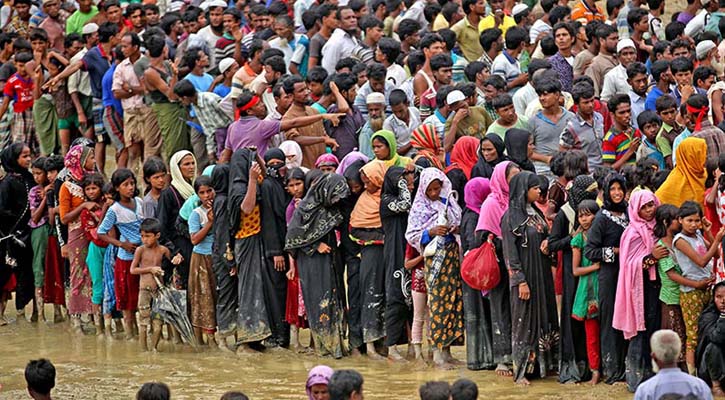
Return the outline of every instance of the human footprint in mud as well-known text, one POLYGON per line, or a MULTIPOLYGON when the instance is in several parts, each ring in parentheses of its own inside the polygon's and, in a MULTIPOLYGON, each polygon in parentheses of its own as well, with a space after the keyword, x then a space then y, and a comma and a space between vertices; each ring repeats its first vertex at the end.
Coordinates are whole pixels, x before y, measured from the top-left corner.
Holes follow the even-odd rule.
MULTIPOLYGON (((164 273, 161 267, 163 260, 171 258, 169 249, 158 242, 160 237, 161 224, 156 218, 146 218, 140 225, 141 240, 143 244, 136 249, 130 271, 134 275, 140 275, 139 282, 138 308, 139 314, 138 322, 139 326, 139 342, 143 351, 148 351, 147 336, 149 324, 152 328, 152 351, 156 351, 162 331, 162 321, 158 319, 151 320, 151 301, 158 288, 155 276, 161 278, 164 273)), ((180 255, 176 255, 171 261, 175 266, 180 263, 180 255)))

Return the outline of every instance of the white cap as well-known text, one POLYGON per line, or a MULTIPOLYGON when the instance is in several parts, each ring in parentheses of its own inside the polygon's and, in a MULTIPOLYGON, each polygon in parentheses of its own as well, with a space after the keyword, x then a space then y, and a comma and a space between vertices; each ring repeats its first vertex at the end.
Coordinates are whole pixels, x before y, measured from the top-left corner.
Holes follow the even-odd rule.
POLYGON ((85 35, 95 33, 98 31, 99 27, 96 23, 88 23, 83 26, 82 30, 82 34, 85 35))
POLYGON ((621 52, 623 49, 630 48, 630 47, 636 49, 636 47, 633 41, 632 40, 627 38, 628 39, 623 39, 618 42, 617 47, 617 53, 621 52))
POLYGON ((214 7, 219 7, 226 8, 228 7, 228 3, 223 0, 210 0, 212 1, 207 0, 200 5, 200 8, 205 11, 209 8, 214 7))
POLYGON ((512 16, 516 16, 528 10, 530 8, 525 4, 521 3, 515 5, 512 10, 512 16))
POLYGON ((447 105, 451 105, 457 102, 462 101, 466 99, 466 96, 459 90, 453 90, 447 95, 446 100, 447 105))
POLYGON ((235 62, 236 61, 232 58, 225 58, 219 62, 219 69, 220 73, 224 74, 235 62))
POLYGON ((711 40, 702 40, 704 41, 699 42, 696 47, 696 58, 699 59, 704 59, 706 56, 708 52, 717 47, 715 43, 711 40))
POLYGON ((382 93, 377 92, 373 92, 369 94, 368 94, 366 98, 366 104, 384 104, 386 103, 384 94, 382 93))
POLYGON ((701 0, 701 4, 704 8, 705 7, 709 4, 711 0, 701 0))

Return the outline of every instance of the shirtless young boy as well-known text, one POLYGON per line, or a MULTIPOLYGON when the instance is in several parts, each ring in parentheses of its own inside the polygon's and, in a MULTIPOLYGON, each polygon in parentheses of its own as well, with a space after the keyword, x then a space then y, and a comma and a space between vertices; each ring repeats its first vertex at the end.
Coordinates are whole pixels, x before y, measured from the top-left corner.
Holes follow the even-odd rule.
MULTIPOLYGON (((141 239, 143 244, 136 249, 130 270, 131 274, 140 275, 139 283, 140 287, 138 300, 139 322, 139 341, 143 351, 148 351, 147 338, 148 327, 151 323, 151 302, 154 294, 158 288, 154 275, 162 277, 164 273, 161 267, 163 259, 170 259, 170 252, 168 248, 158 243, 161 228, 161 224, 156 218, 148 218, 143 220, 140 226, 141 239)), ((154 319, 152 326, 152 350, 157 352, 157 347, 161 334, 162 321, 154 319)), ((181 261, 178 256, 171 260, 173 264, 177 264, 181 261)))

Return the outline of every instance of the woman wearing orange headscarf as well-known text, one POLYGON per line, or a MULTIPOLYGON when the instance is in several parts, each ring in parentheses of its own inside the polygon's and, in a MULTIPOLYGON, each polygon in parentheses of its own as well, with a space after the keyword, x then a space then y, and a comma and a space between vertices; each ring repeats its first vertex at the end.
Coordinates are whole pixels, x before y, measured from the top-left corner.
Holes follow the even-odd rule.
POLYGON ((411 144, 417 152, 417 154, 414 160, 416 162, 421 159, 427 160, 430 165, 425 165, 437 168, 441 170, 445 170, 445 155, 440 138, 437 133, 433 124, 422 124, 411 133, 411 144))
POLYGON ((707 152, 707 146, 705 140, 700 138, 689 137, 681 142, 676 151, 676 158, 677 162, 675 167, 661 187, 655 193, 662 204, 671 204, 678 207, 688 200, 692 200, 702 205, 704 200, 705 182, 707 175, 705 167, 707 152))
POLYGON ((361 168, 361 176, 365 189, 359 198, 350 216, 350 238, 358 243, 361 247, 360 275, 361 309, 361 318, 363 341, 366 345, 368 357, 375 359, 382 359, 375 349, 375 341, 385 337, 385 275, 384 248, 383 244, 384 236, 380 214, 381 195, 385 174, 388 168, 385 161, 373 160, 361 168))

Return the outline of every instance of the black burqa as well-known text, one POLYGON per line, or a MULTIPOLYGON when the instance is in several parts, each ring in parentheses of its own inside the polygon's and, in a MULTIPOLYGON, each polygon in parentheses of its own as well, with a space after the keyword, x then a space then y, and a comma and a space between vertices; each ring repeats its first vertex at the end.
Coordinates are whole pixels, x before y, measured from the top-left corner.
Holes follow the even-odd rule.
MULTIPOLYGON (((262 272, 265 267, 265 261, 261 230, 260 231, 235 240, 235 263, 237 268, 238 286, 237 339, 239 343, 257 342, 265 339, 271 335, 271 331, 264 291, 264 284, 262 272)), ((259 220, 254 221, 255 211, 247 215, 243 215, 241 207, 249 186, 249 174, 252 163, 255 159, 255 153, 246 147, 233 153, 230 163, 230 183, 228 199, 229 220, 233 232, 238 232, 245 222, 252 227, 260 225, 259 220)))
POLYGON ((523 170, 536 173, 535 167, 528 157, 528 143, 531 136, 530 132, 522 129, 512 128, 508 130, 507 129, 504 141, 506 150, 509 160, 514 162, 523 170))
POLYGON ((380 214, 385 237, 383 249, 383 259, 385 263, 386 295, 385 314, 386 346, 391 346, 408 343, 408 331, 412 321, 411 273, 404 268, 405 258, 405 234, 407 227, 408 213, 412 204, 412 200, 405 176, 405 168, 394 166, 388 169, 384 179, 381 198, 380 214))
POLYGON ((266 262, 266 266, 263 270, 263 277, 266 303, 273 336, 266 342, 273 346, 289 347, 289 325, 285 320, 287 285, 286 271, 288 267, 284 244, 287 226, 286 221, 286 209, 290 200, 284 185, 285 162, 286 158, 284 152, 277 148, 267 150, 264 156, 266 165, 267 175, 260 186, 260 206, 262 235, 266 262), (284 270, 278 272, 275 268, 274 257, 282 257, 285 266, 284 270))
POLYGON ((0 241, 0 288, 4 287, 14 274, 16 280, 15 295, 16 310, 21 310, 34 298, 34 278, 32 268, 32 249, 30 245, 30 228, 28 223, 31 218, 28 199, 29 189, 35 184, 32 175, 29 171, 18 164, 18 159, 26 145, 22 143, 13 143, 0 152, 0 161, 6 174, 0 181, 0 236, 7 239, 0 241), (6 238, 9 234, 14 236, 6 238), (9 259, 15 260, 14 264, 9 259))
MULTIPOLYGON (((467 369, 474 370, 490 369, 495 367, 493 348, 491 301, 491 295, 484 297, 480 290, 472 289, 464 280, 463 285, 463 296, 466 337, 467 369)), ((463 254, 479 247, 483 244, 482 234, 475 231, 479 214, 467 207, 463 211, 460 229, 463 254)))
POLYGON ((628 223, 627 210, 627 202, 623 200, 618 203, 613 202, 610 195, 610 189, 613 183, 618 182, 626 193, 626 185, 624 177, 613 172, 606 178, 603 190, 604 202, 602 209, 598 212, 590 229, 584 255, 593 263, 601 263, 598 275, 599 289, 599 313, 600 327, 601 371, 606 383, 611 384, 625 379, 625 358, 628 343, 624 339, 622 332, 612 327, 618 277, 619 273, 619 262, 618 255, 614 253, 614 249, 620 247, 620 239, 628 223), (614 215, 621 212, 621 216, 614 215))
POLYGON ((340 358, 348 353, 344 342, 346 330, 344 316, 344 284, 336 272, 336 264, 341 263, 338 253, 335 230, 344 219, 339 207, 340 201, 348 196, 350 192, 347 184, 342 176, 335 174, 323 174, 307 192, 304 198, 299 203, 288 226, 285 245, 285 250, 295 252, 299 273, 299 278, 310 328, 318 355, 340 358), (318 250, 322 242, 331 248, 330 252, 321 254, 318 250))
POLYGON ((537 176, 525 170, 511 179, 509 209, 504 215, 501 226, 505 258, 509 272, 512 325, 512 354, 514 369, 514 382, 529 376, 544 378, 548 372, 556 371, 558 367, 559 346, 559 325, 550 258, 541 252, 540 247, 548 234, 547 223, 542 213, 527 200, 529 189, 540 186, 540 182, 537 176), (526 283, 530 291, 530 297, 527 301, 519 298, 520 284, 526 283))
MULTIPOLYGON (((362 308, 362 296, 360 278, 360 245, 349 238, 349 225, 351 212, 360 195, 350 192, 350 195, 340 201, 340 208, 344 221, 339 225, 340 237, 340 251, 347 273, 347 302, 348 310, 349 342, 351 349, 359 348, 364 352, 361 316, 362 308)), ((363 184, 359 170, 366 164, 363 160, 358 160, 349 165, 342 174, 348 183, 355 182, 362 188, 363 184)))
POLYGON ((212 260, 216 283, 217 298, 216 309, 216 316, 218 331, 223 335, 231 333, 236 329, 237 290, 237 277, 229 275, 234 265, 233 251, 234 245, 233 235, 230 225, 228 206, 229 170, 229 164, 218 164, 214 169, 211 177, 213 186, 216 193, 213 204, 213 210, 215 218, 214 225, 214 242, 212 260))
POLYGON ((498 135, 494 133, 489 133, 480 140, 479 151, 479 159, 472 169, 471 178, 477 177, 481 177, 489 179, 491 178, 494 169, 497 164, 504 161, 508 161, 510 159, 505 155, 506 148, 503 139, 498 135), (495 147, 497 154, 497 158, 494 160, 489 162, 485 160, 481 151, 482 146, 484 142, 489 142, 495 147))
POLYGON ((578 226, 576 211, 579 203, 584 200, 595 200, 597 196, 597 187, 595 179, 587 175, 582 175, 575 178, 569 191, 569 201, 558 211, 554 220, 548 240, 550 253, 558 253, 562 257, 563 279, 563 290, 560 316, 560 346, 561 352, 559 368, 559 383, 572 383, 579 382, 588 378, 589 370, 587 366, 586 339, 583 322, 572 318, 572 310, 574 299, 578 284, 578 277, 573 276, 572 263, 571 235, 578 226))
POLYGON ((177 280, 177 284, 182 290, 187 288, 189 272, 189 265, 193 248, 188 231, 188 223, 179 217, 179 213, 186 200, 173 185, 170 185, 162 191, 158 200, 156 212, 156 218, 161 222, 161 230, 160 243, 169 248, 172 258, 177 254, 181 254, 183 258, 182 262, 174 267, 171 263, 165 263, 167 267, 164 276, 164 280, 168 283, 173 277, 172 269, 177 271, 180 279, 177 280))

